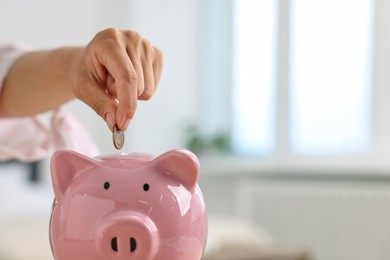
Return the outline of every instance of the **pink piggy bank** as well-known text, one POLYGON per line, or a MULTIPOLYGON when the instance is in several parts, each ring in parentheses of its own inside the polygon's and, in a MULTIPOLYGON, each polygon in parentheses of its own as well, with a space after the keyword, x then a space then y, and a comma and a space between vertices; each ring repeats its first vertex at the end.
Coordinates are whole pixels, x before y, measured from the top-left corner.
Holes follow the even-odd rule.
POLYGON ((134 259, 145 260, 151 259, 164 260, 199 260, 204 250, 207 236, 207 216, 203 196, 197 184, 199 172, 199 163, 195 155, 186 150, 173 150, 156 157, 146 154, 119 154, 92 158, 70 151, 59 151, 54 154, 51 161, 51 172, 55 196, 50 225, 50 240, 55 260, 130 260, 134 259))

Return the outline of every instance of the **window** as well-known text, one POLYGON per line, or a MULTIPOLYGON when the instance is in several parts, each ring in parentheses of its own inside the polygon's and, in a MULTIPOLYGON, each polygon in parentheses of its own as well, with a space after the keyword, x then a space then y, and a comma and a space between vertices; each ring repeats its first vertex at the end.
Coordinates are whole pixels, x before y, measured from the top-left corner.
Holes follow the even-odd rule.
POLYGON ((236 1, 233 10, 234 23, 233 44, 234 51, 233 62, 233 90, 232 94, 233 116, 232 132, 233 146, 238 153, 259 153, 266 154, 272 152, 275 142, 275 132, 274 127, 275 111, 274 107, 275 97, 276 75, 275 71, 276 67, 277 35, 277 13, 276 2, 271 0, 265 0, 263 1, 236 1))
POLYGON ((373 9, 371 0, 293 0, 291 4, 290 50, 290 69, 289 85, 290 93, 290 119, 291 135, 290 144, 293 152, 306 154, 331 153, 355 153, 369 149, 370 135, 370 107, 372 83, 372 25, 373 9))
POLYGON ((374 4, 372 0, 288 0, 284 1, 268 0, 235 0, 233 6, 233 44, 232 129, 233 145, 235 152, 242 154, 256 154, 269 156, 330 155, 348 155, 365 153, 371 149, 373 138, 372 128, 373 66, 374 4))

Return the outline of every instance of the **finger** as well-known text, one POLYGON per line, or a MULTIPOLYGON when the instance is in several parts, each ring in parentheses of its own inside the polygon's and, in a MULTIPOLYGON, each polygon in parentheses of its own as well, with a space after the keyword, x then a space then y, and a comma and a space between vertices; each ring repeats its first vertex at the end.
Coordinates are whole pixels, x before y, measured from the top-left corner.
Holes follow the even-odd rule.
POLYGON ((116 121, 119 128, 124 131, 127 129, 128 124, 130 120, 133 116, 136 109, 138 77, 137 73, 134 67, 129 58, 127 53, 124 48, 108 48, 103 51, 99 60, 106 68, 109 73, 113 77, 115 84, 117 94, 116 94, 119 104, 117 104, 116 121))
POLYGON ((140 55, 140 50, 139 52, 138 48, 126 48, 126 51, 131 62, 137 74, 137 80, 138 78, 137 87, 137 97, 143 93, 145 85, 144 82, 144 73, 140 55))
MULTIPOLYGON (((117 87, 117 93, 119 104, 118 102, 118 107, 116 117, 117 123, 118 121, 118 126, 122 131, 126 131, 130 122, 133 117, 136 110, 137 104, 137 88, 135 87, 136 83, 132 83, 134 84, 124 85, 120 86, 122 87, 117 87)), ((135 70, 134 72, 131 73, 135 73, 135 70)))
POLYGON ((112 132, 116 123, 115 118, 117 108, 117 104, 115 100, 108 95, 102 88, 97 88, 94 86, 85 86, 78 94, 78 98, 89 106, 101 117, 104 119, 108 127, 112 132))
POLYGON ((117 99, 117 94, 115 82, 114 78, 110 75, 112 74, 107 74, 106 85, 106 90, 107 94, 109 94, 112 98, 117 99))
POLYGON ((154 47, 154 52, 153 67, 154 79, 155 89, 157 88, 160 81, 163 67, 163 55, 161 51, 158 48, 154 47))
POLYGON ((139 100, 149 100, 153 95, 155 91, 155 87, 152 63, 148 62, 144 62, 144 89, 142 93, 138 97, 139 100))
POLYGON ((137 93, 139 94, 138 99, 141 100, 149 100, 153 95, 155 91, 155 85, 153 67, 153 60, 154 50, 152 46, 147 42, 145 40, 144 47, 142 63, 144 78, 144 88, 142 93, 137 93))

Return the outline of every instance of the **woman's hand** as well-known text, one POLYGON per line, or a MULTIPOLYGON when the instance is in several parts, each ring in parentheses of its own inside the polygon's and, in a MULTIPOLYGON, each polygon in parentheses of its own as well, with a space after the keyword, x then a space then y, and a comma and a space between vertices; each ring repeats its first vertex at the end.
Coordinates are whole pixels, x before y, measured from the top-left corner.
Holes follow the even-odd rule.
POLYGON ((138 33, 133 31, 122 31, 114 29, 107 29, 98 33, 85 48, 82 49, 76 57, 74 62, 71 66, 69 78, 71 87, 75 96, 96 111, 106 122, 111 132, 116 124, 121 130, 125 131, 134 115, 137 104, 137 100, 148 100, 153 96, 160 80, 163 63, 163 57, 161 51, 152 45, 138 33))

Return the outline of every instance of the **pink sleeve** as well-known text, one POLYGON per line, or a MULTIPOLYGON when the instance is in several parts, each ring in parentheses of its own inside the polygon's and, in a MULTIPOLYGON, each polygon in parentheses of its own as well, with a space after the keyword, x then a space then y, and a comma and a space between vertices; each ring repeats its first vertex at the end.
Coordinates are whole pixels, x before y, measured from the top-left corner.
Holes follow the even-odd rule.
POLYGON ((12 118, 6 118, 0 119, 0 160, 16 159, 24 161, 33 161, 43 159, 51 155, 54 151, 62 149, 71 149, 91 157, 99 154, 96 144, 89 133, 77 119, 61 110, 50 113, 50 121, 42 115, 32 117, 12 118))
MULTIPOLYGON (((0 118, 0 160, 17 159, 24 161, 32 161, 42 159, 49 156, 54 151, 65 148, 74 150, 89 156, 96 156, 98 152, 97 146, 87 131, 80 122, 70 115, 61 110, 50 112, 51 120, 45 120, 45 116, 41 115, 30 117, 8 118, 0 118)), ((0 44, 0 91, 7 74, 10 68, 16 59, 31 49, 30 47, 14 44, 0 44)))

